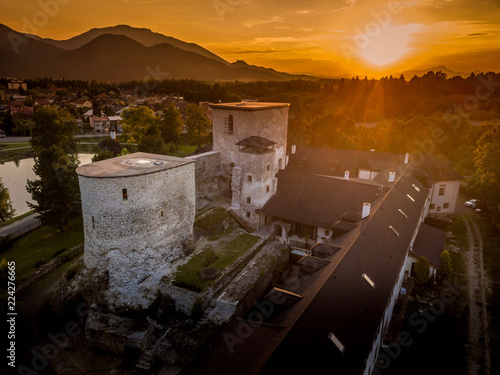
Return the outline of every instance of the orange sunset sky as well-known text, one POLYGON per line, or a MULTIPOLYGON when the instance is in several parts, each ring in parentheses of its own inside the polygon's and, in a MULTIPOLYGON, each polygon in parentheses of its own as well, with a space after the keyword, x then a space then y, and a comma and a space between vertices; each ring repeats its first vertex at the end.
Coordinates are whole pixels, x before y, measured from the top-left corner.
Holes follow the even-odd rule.
POLYGON ((229 61, 244 60, 249 63, 295 73, 313 73, 327 76, 352 75, 378 77, 411 69, 425 69, 443 65, 456 72, 486 71, 500 71, 500 0, 364 0, 179 0, 175 1, 167 0, 23 0, 3 2, 0 22, 18 31, 27 31, 46 38, 67 39, 90 29, 125 24, 136 27, 142 27, 189 42, 197 43, 229 61), (44 23, 40 11, 47 15, 44 23), (28 28, 38 22, 41 27, 28 28))

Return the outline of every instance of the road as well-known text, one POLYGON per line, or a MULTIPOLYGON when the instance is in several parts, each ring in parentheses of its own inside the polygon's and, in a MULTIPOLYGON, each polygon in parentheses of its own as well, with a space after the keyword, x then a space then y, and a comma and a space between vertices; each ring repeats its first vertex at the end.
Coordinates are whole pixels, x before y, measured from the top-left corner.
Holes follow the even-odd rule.
POLYGON ((468 301, 469 305, 468 328, 468 364, 467 375, 491 375, 491 352, 490 343, 489 316, 487 308, 488 304, 488 295, 490 288, 490 281, 485 270, 483 255, 483 238, 477 222, 479 215, 473 210, 464 205, 466 199, 460 196, 457 204, 459 204, 459 212, 465 221, 468 243, 468 248, 463 250, 465 250, 464 257, 466 269, 468 301))
POLYGON ((35 214, 32 214, 14 222, 14 223, 8 225, 0 228, 0 236, 12 235, 15 237, 28 232, 40 226, 41 224, 40 220, 36 216, 35 214))

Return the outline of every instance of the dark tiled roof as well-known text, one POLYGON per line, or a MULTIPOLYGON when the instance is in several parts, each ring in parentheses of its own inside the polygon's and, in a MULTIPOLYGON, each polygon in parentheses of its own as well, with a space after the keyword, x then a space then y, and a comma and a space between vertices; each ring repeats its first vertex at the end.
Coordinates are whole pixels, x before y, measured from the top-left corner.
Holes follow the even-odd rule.
POLYGON ((312 301, 263 368, 260 374, 289 373, 318 373, 357 374, 361 373, 377 332, 400 271, 404 264, 408 248, 428 194, 428 189, 422 189, 416 194, 412 186, 416 178, 412 177, 400 179, 387 195, 361 232, 359 236, 312 301), (327 338, 331 331, 345 348, 343 353, 327 338), (402 220, 398 217, 397 209, 403 209, 409 218, 402 220), (375 284, 374 289, 362 276, 365 272, 375 284), (390 224, 397 229, 399 236, 395 235, 389 228, 390 224), (408 192, 412 192, 415 203, 406 197, 408 192))
POLYGON ((275 142, 270 140, 259 136, 251 136, 235 144, 241 146, 257 147, 262 148, 266 148, 270 146, 272 146, 277 143, 275 142))
POLYGON ((281 171, 278 174, 278 188, 276 193, 258 212, 305 224, 326 228, 330 228, 336 222, 347 212, 357 212, 361 210, 364 202, 373 202, 377 197, 379 190, 377 186, 369 185, 326 176, 319 176, 281 171))
POLYGON ((425 256, 429 262, 435 266, 439 267, 441 263, 440 256, 444 249, 446 240, 446 232, 433 227, 427 224, 423 223, 421 225, 413 246, 413 251, 412 255, 417 258, 425 256))
POLYGON ((357 176, 359 169, 369 169, 373 171, 379 171, 397 166, 403 163, 405 157, 400 154, 366 151, 342 149, 319 148, 297 145, 295 154, 291 154, 286 170, 295 172, 317 174, 338 176, 343 177, 345 171, 349 171, 352 177, 357 176), (297 160, 307 160, 299 166, 297 160), (335 170, 330 169, 335 164, 335 170))
POLYGON ((433 155, 427 155, 423 161, 419 166, 428 176, 433 182, 446 181, 452 181, 461 180, 464 178, 460 174, 453 170, 451 166, 451 163, 437 156, 433 155))

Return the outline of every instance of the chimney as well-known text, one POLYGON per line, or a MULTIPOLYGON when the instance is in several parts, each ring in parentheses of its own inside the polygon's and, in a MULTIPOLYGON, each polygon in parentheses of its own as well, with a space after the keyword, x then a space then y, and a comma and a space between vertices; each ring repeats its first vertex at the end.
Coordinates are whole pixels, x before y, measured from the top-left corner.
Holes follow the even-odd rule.
POLYGON ((292 155, 296 153, 296 146, 297 145, 293 144, 292 143, 291 150, 292 155))
POLYGON ((395 181, 395 172, 389 172, 389 177, 388 182, 390 183, 395 181))
POLYGON ((344 178, 344 180, 349 180, 349 171, 345 171, 344 178))
POLYGON ((371 204, 368 202, 364 202, 366 203, 363 203, 362 215, 361 216, 362 220, 363 219, 370 215, 371 204))
POLYGON ((404 160, 404 164, 408 164, 409 160, 409 153, 406 153, 405 156, 404 160))

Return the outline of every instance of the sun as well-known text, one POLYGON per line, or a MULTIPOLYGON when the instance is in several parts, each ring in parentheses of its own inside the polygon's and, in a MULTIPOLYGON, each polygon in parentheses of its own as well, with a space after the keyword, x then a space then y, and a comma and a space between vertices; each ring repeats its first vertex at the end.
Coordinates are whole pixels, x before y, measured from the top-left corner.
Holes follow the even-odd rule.
POLYGON ((410 50, 408 45, 411 40, 411 36, 416 30, 412 27, 406 27, 410 25, 406 25, 404 26, 389 26, 380 30, 378 34, 369 38, 364 47, 360 49, 359 55, 370 64, 380 66, 385 66, 397 62, 407 55, 410 50))

